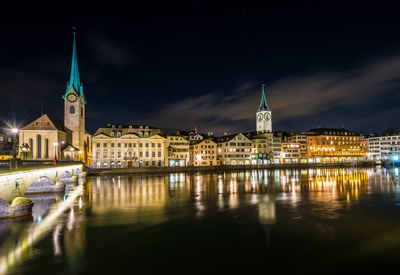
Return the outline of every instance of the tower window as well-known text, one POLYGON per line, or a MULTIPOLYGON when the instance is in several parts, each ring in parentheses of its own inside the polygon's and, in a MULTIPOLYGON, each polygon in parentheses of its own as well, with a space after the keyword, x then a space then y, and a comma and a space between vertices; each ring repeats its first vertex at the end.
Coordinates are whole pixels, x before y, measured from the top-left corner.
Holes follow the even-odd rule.
POLYGON ((69 109, 70 114, 75 114, 75 107, 74 106, 70 106, 70 111, 69 109))

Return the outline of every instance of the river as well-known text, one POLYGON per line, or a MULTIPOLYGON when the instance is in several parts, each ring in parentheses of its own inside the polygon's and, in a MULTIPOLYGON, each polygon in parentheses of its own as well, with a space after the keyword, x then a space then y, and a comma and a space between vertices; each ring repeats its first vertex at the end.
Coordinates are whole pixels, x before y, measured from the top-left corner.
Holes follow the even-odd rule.
POLYGON ((283 274, 304 273, 314 274, 375 272, 384 273, 398 266, 398 256, 400 252, 400 198, 398 169, 363 168, 359 169, 332 169, 258 170, 243 172, 182 173, 159 175, 124 175, 88 177, 86 182, 75 187, 66 194, 47 194, 31 196, 35 204, 32 216, 11 220, 0 220, 0 272, 10 274, 164 274, 242 273, 246 274, 259 273, 283 274))

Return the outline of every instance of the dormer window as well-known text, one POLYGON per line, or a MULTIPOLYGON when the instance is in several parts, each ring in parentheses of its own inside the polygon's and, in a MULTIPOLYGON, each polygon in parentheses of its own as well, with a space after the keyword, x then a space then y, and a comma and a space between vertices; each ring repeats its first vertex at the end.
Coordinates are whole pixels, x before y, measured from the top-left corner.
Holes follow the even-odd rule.
POLYGON ((121 137, 122 132, 121 134, 120 130, 117 134, 118 137, 121 137))
POLYGON ((129 129, 132 129, 132 126, 130 124, 129 129))
POLYGON ((112 125, 112 128, 115 128, 115 125, 112 125))
POLYGON ((114 137, 115 136, 115 132, 113 130, 111 133, 111 137, 114 137))
POLYGON ((143 137, 143 132, 140 132, 139 135, 139 137, 143 137))
POLYGON ((149 137, 149 133, 147 131, 145 134, 145 137, 149 137))
POLYGON ((141 129, 143 129, 143 126, 138 127, 141 129))
POLYGON ((147 126, 145 126, 145 129, 149 129, 149 127, 147 126))

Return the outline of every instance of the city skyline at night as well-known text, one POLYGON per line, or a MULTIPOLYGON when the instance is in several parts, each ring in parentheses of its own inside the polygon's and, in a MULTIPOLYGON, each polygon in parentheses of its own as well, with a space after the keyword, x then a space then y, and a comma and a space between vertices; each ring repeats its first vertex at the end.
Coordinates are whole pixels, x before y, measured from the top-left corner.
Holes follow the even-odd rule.
MULTIPOLYGON (((28 27, 20 22, 9 22, 1 28, 2 35, 10 38, 2 44, 2 70, 1 116, 4 121, 15 120, 24 125, 41 115, 41 110, 61 120, 63 103, 60 98, 67 83, 71 55, 72 25, 78 28, 77 42, 81 76, 87 100, 87 128, 91 133, 104 124, 148 124, 168 130, 196 128, 217 133, 246 131, 254 129, 254 114, 260 99, 260 85, 266 83, 266 94, 273 116, 274 130, 301 131, 320 127, 347 128, 365 134, 380 132, 390 127, 399 128, 399 123, 393 119, 398 113, 400 59, 397 50, 399 43, 393 23, 396 19, 369 8, 355 20, 350 15, 356 6, 333 6, 328 9, 317 5, 272 6, 244 5, 217 6, 210 11, 204 3, 197 2, 181 6, 171 6, 164 12, 158 11, 148 18, 152 11, 146 4, 137 8, 144 14, 112 21, 90 14, 84 17, 84 9, 67 22, 63 13, 52 27, 38 19, 28 27), (373 12, 380 20, 377 26, 369 15, 373 12), (321 19, 318 26, 311 24, 315 19, 321 19), (342 17, 337 23, 334 18, 338 15, 342 17), (99 19, 95 25, 90 19, 99 19)), ((109 18, 116 18, 111 11, 109 18)), ((29 14, 24 20, 29 21, 29 14)))

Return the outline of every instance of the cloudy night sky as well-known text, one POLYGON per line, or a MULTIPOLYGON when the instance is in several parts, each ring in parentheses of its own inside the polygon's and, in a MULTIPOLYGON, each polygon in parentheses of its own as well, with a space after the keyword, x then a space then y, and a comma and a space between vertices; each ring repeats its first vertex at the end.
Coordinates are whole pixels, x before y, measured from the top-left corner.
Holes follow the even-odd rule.
POLYGON ((70 2, 64 5, 60 2, 51 7, 42 8, 38 6, 26 7, 23 11, 11 6, 1 19, 0 68, 0 116, 4 120, 16 119, 21 126, 40 116, 41 110, 61 120, 63 114, 63 96, 69 76, 73 39, 71 25, 77 28, 77 44, 80 74, 87 103, 87 128, 91 133, 108 123, 123 124, 147 124, 165 129, 192 129, 197 126, 201 132, 212 131, 217 133, 255 130, 255 114, 260 101, 260 85, 266 83, 268 104, 272 110, 273 130, 301 131, 319 127, 343 127, 363 133, 379 132, 390 127, 400 128, 399 116, 400 84, 400 37, 398 9, 387 5, 369 7, 366 2, 350 5, 337 2, 318 4, 283 4, 279 5, 225 2, 189 1, 183 4, 149 2, 148 5, 137 4, 129 6, 115 2, 112 6, 84 6, 70 2))

